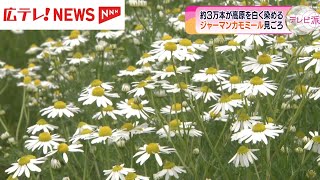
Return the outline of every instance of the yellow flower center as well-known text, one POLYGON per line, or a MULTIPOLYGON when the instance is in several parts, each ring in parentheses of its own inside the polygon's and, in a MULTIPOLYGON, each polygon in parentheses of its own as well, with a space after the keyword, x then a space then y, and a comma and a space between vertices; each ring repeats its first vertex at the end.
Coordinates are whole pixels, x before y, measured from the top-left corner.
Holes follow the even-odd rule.
POLYGON ((167 72, 175 72, 173 71, 177 68, 173 65, 170 65, 166 67, 165 70, 167 72))
POLYGON ((104 95, 105 91, 103 88, 99 87, 95 87, 92 91, 92 95, 95 96, 96 96, 100 97, 104 95))
POLYGON ((314 136, 312 139, 313 141, 319 144, 320 144, 320 136, 314 136))
POLYGON ((200 91, 204 93, 211 92, 213 91, 207 86, 202 86, 200 89, 200 91))
POLYGON ((66 108, 66 103, 65 103, 62 101, 58 101, 54 103, 54 108, 57 109, 62 109, 66 108))
POLYGON ((185 46, 191 46, 192 44, 191 40, 187 39, 181 39, 179 42, 180 45, 185 46))
POLYGON ((36 159, 36 157, 32 155, 26 155, 24 156, 23 156, 19 159, 18 164, 21 166, 25 165, 29 163, 31 159, 36 159))
POLYGON ((181 111, 182 109, 182 104, 178 103, 176 103, 171 106, 171 111, 181 111))
POLYGON ((14 67, 10 65, 6 65, 2 68, 9 70, 10 70, 14 69, 14 67))
POLYGON ((261 64, 270 64, 272 61, 271 57, 267 54, 261 54, 263 55, 259 55, 257 59, 258 63, 261 64))
POLYGON ((63 47, 63 43, 60 41, 57 42, 53 45, 56 47, 63 47))
POLYGON ((239 147, 237 151, 237 154, 241 154, 242 155, 247 153, 248 151, 249 153, 249 149, 245 146, 244 147, 243 145, 239 147))
POLYGON ((176 14, 181 12, 181 9, 179 8, 174 8, 172 11, 172 13, 176 14))
POLYGON ((151 67, 151 64, 149 63, 145 63, 144 62, 143 67, 151 67))
POLYGON ((114 110, 113 106, 109 105, 108 106, 103 108, 103 112, 104 111, 110 112, 114 110))
POLYGON ((185 22, 185 15, 179 15, 178 17, 178 21, 183 22, 185 22))
POLYGON ((112 129, 108 126, 103 126, 99 128, 99 135, 100 137, 105 136, 111 136, 112 134, 112 129))
POLYGON ((204 41, 202 39, 198 39, 193 43, 198 44, 204 44, 204 41))
POLYGON ((133 102, 131 105, 131 107, 132 109, 141 110, 143 109, 143 105, 139 103, 139 104, 133 102))
POLYGON ((152 81, 152 76, 147 76, 149 77, 145 78, 145 81, 152 81))
POLYGON ((237 93, 234 93, 229 96, 232 100, 242 99, 241 95, 237 93))
POLYGON ((52 139, 50 133, 46 132, 41 132, 43 133, 40 133, 38 137, 39 139, 39 141, 43 142, 47 142, 51 140, 52 139))
POLYGON ((143 25, 139 24, 137 25, 136 25, 134 29, 137 31, 139 30, 143 30, 143 28, 144 30, 143 25))
POLYGON ((188 87, 188 85, 184 82, 180 82, 176 85, 181 89, 187 89, 188 87))
POLYGON ((36 48, 39 47, 35 44, 33 44, 29 47, 32 48, 36 48))
POLYGON ((58 152, 63 153, 64 153, 68 152, 69 148, 67 144, 66 143, 62 143, 58 145, 58 152))
POLYGON ((133 129, 134 127, 132 123, 124 123, 121 127, 122 130, 129 131, 133 129))
POLYGON ((86 125, 88 124, 82 121, 80 123, 79 121, 77 128, 81 128, 86 125))
POLYGON ((147 53, 144 53, 142 56, 142 58, 146 58, 151 57, 151 55, 147 53))
POLYGON ((83 129, 80 134, 83 135, 89 134, 92 133, 92 130, 88 129, 83 129))
POLYGON ((317 52, 313 53, 312 57, 315 59, 320 59, 320 52, 317 52))
POLYGON ((176 43, 170 42, 168 42, 164 44, 164 49, 167 51, 173 51, 177 50, 177 46, 176 43))
POLYGON ((276 38, 276 42, 279 43, 283 43, 287 40, 282 36, 280 36, 276 38))
POLYGON ((54 40, 53 39, 49 37, 50 38, 47 38, 46 42, 53 42, 54 40))
POLYGON ((77 39, 79 35, 79 34, 72 33, 69 35, 69 39, 74 40, 72 39, 77 39))
POLYGON ((31 63, 28 65, 28 68, 32 68, 36 66, 35 64, 31 63))
POLYGON ((171 120, 169 123, 169 129, 172 130, 178 130, 180 125, 181 125, 181 121, 178 119, 173 119, 175 120, 171 120))
POLYGON ((163 169, 173 169, 171 168, 175 167, 175 163, 168 161, 167 160, 163 166, 163 169))
POLYGON ((25 76, 27 77, 24 77, 23 83, 26 84, 30 84, 32 82, 32 78, 29 76, 25 76))
POLYGON ((114 172, 118 172, 122 170, 124 168, 122 166, 118 165, 117 165, 113 167, 112 171, 114 172))
POLYGON ((165 40, 163 41, 167 40, 171 40, 172 38, 172 36, 168 35, 164 35, 162 38, 162 40, 165 40))
POLYGON ((129 98, 127 104, 130 105, 134 103, 134 98, 130 98, 130 100, 129 98))
POLYGON ((274 119, 270 117, 267 117, 266 120, 268 123, 273 123, 274 121, 274 119))
POLYGON ((132 66, 128 66, 126 70, 132 72, 136 70, 136 67, 132 66))
POLYGON ((137 176, 136 173, 130 172, 125 176, 125 180, 135 180, 137 176))
POLYGON ((235 75, 236 76, 232 76, 229 78, 229 82, 232 84, 237 84, 241 82, 241 78, 240 77, 235 75))
POLYGON ((259 123, 255 124, 252 128, 252 131, 255 132, 262 132, 266 130, 266 129, 265 125, 261 123, 259 123))
POLYGON ((146 148, 146 152, 150 154, 159 153, 160 151, 159 145, 156 143, 151 143, 149 144, 148 144, 146 148))
POLYGON ((264 82, 265 81, 261 78, 257 76, 254 77, 250 79, 250 83, 254 85, 262 85, 264 82))
POLYGON ((299 130, 298 130, 295 135, 297 137, 301 139, 305 137, 305 133, 303 131, 299 130))
POLYGON ((76 52, 73 56, 73 58, 80 59, 83 57, 82 53, 80 52, 76 52))
POLYGON ((221 114, 219 113, 217 114, 212 111, 211 113, 210 111, 210 117, 213 119, 221 117, 221 114))
POLYGON ((225 94, 223 95, 222 95, 219 101, 221 103, 227 103, 231 101, 232 100, 229 95, 225 94))
POLYGON ((242 112, 242 114, 241 112, 238 116, 238 121, 243 121, 241 122, 247 121, 251 118, 250 117, 248 114, 242 112))
POLYGON ((269 5, 268 1, 261 1, 260 4, 260 6, 268 6, 269 5))
POLYGON ((215 74, 219 71, 215 68, 211 67, 206 70, 206 74, 215 74))
POLYGON ((29 70, 25 68, 26 69, 23 69, 19 72, 24 75, 25 75, 25 76, 29 74, 29 70))
POLYGON ((41 81, 38 79, 34 80, 35 87, 36 86, 40 86, 41 85, 41 81))
POLYGON ((142 82, 139 82, 137 86, 138 88, 142 88, 146 86, 147 85, 149 84, 145 81, 140 81, 142 82))
POLYGON ((41 119, 39 120, 38 120, 36 124, 40 125, 44 125, 48 124, 47 121, 43 120, 45 119, 41 119))
POLYGON ((102 83, 102 81, 98 79, 96 79, 92 81, 91 84, 92 87, 96 87, 101 85, 102 83))
POLYGON ((237 42, 233 40, 231 40, 228 42, 228 46, 239 46, 241 45, 237 42))
POLYGON ((295 88, 295 90, 294 90, 296 94, 301 95, 305 95, 307 92, 307 87, 303 85, 296 85, 295 88))

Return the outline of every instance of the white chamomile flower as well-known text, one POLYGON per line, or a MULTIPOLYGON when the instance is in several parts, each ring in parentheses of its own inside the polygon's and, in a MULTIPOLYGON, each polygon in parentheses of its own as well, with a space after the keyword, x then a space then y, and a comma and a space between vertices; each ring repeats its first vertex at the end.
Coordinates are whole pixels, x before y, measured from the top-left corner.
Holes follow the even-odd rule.
POLYGON ((240 43, 237 42, 233 40, 229 40, 227 45, 217 46, 215 50, 218 52, 225 53, 223 52, 229 51, 233 51, 233 52, 237 50, 241 50, 244 51, 244 52, 252 49, 252 46, 241 46, 240 43))
POLYGON ((205 41, 201 39, 198 39, 194 41, 192 45, 194 49, 195 48, 197 50, 204 52, 206 52, 209 48, 205 43, 205 41))
POLYGON ((41 120, 38 120, 36 124, 27 128, 27 133, 30 133, 34 135, 35 134, 40 131, 49 132, 55 130, 53 129, 58 129, 58 127, 50 124, 46 121, 43 119, 39 119, 41 120))
POLYGON ((99 39, 105 38, 106 39, 116 39, 121 36, 124 32, 125 31, 114 31, 104 30, 96 34, 96 38, 99 39))
POLYGON ((49 37, 50 38, 47 38, 45 42, 40 45, 42 47, 50 47, 56 43, 57 42, 53 39, 49 37))
POLYGON ((149 180, 149 177, 141 176, 142 175, 137 175, 137 174, 133 172, 129 172, 125 177, 125 180, 149 180))
POLYGON ((46 159, 42 157, 40 158, 36 158, 35 156, 31 155, 26 155, 19 158, 16 163, 12 163, 10 168, 6 169, 5 172, 9 174, 15 173, 12 176, 12 178, 20 177, 23 173, 27 178, 30 178, 30 172, 41 172, 41 169, 36 165, 44 163, 46 159))
POLYGON ((84 37, 84 36, 79 33, 81 32, 74 30, 76 31, 72 31, 69 36, 65 37, 64 37, 63 41, 63 45, 68 46, 73 48, 74 47, 78 46, 83 43, 84 43, 89 40, 88 39, 84 37))
POLYGON ((236 166, 234 167, 239 167, 240 164, 240 167, 249 167, 250 163, 252 164, 255 162, 253 161, 259 159, 252 153, 259 150, 260 149, 250 149, 243 145, 239 147, 236 154, 232 157, 228 163, 232 163, 231 162, 236 166))
POLYGON ((105 144, 107 140, 109 145, 110 144, 117 141, 117 140, 121 137, 117 135, 119 134, 116 129, 112 129, 108 126, 100 126, 97 132, 93 132, 90 137, 86 138, 88 139, 92 139, 91 141, 91 145, 92 144, 102 143, 105 144))
POLYGON ((119 98, 119 95, 116 93, 110 93, 110 91, 104 89, 103 87, 98 86, 87 90, 87 92, 83 92, 81 93, 79 99, 78 97, 78 101, 83 101, 83 105, 89 105, 94 103, 95 102, 98 107, 106 107, 113 104, 109 97, 115 98, 119 98))
POLYGON ((37 53, 37 52, 42 50, 43 49, 39 47, 35 44, 32 44, 28 50, 27 49, 26 54, 31 54, 29 55, 33 54, 37 53))
POLYGON ((301 99, 304 98, 310 98, 311 100, 312 96, 311 97, 312 93, 312 92, 314 88, 301 84, 299 84, 295 86, 294 90, 287 90, 288 92, 289 93, 285 95, 284 98, 291 100, 292 100, 296 101, 301 99))
POLYGON ((89 57, 84 57, 81 52, 77 52, 75 53, 74 53, 72 58, 67 58, 67 61, 69 61, 69 64, 78 64, 82 63, 86 64, 90 62, 91 61, 93 60, 89 57))
POLYGON ((30 71, 37 71, 41 69, 41 66, 39 65, 37 65, 33 63, 29 63, 27 68, 29 72, 30 71))
POLYGON ((178 114, 182 112, 186 112, 190 110, 192 108, 183 106, 183 104, 179 103, 173 103, 175 104, 164 106, 166 107, 161 108, 161 110, 160 110, 162 114, 178 114))
POLYGON ((128 94, 133 94, 134 92, 134 95, 132 96, 137 97, 144 96, 146 92, 145 93, 145 89, 147 89, 151 90, 155 88, 155 84, 154 83, 143 80, 144 81, 136 82, 132 82, 132 87, 134 88, 129 91, 128 90, 128 94))
POLYGON ((174 58, 181 60, 181 61, 184 60, 184 54, 182 53, 180 48, 178 48, 179 45, 174 42, 170 42, 170 41, 164 44, 156 45, 152 45, 155 49, 152 50, 148 53, 150 54, 160 62, 170 61, 173 57, 174 58))
POLYGON ((141 165, 142 165, 146 162, 145 161, 149 159, 151 155, 154 155, 156 160, 159 165, 160 166, 164 165, 163 164, 162 160, 159 154, 169 154, 175 152, 175 149, 173 148, 168 148, 165 146, 161 146, 157 143, 148 143, 150 144, 145 144, 144 146, 139 148, 139 152, 136 153, 133 157, 141 156, 136 160, 136 163, 138 163, 141 165))
POLYGON ((63 42, 59 41, 57 42, 53 45, 54 46, 49 47, 50 54, 54 55, 58 55, 65 51, 67 51, 67 52, 72 50, 72 47, 67 46, 63 45, 63 42))
POLYGON ((223 91, 221 90, 226 90, 230 93, 232 90, 237 89, 240 87, 241 83, 241 77, 236 75, 234 75, 229 77, 229 80, 222 81, 217 83, 218 87, 218 90, 223 91))
POLYGON ((19 78, 25 77, 28 76, 34 77, 36 74, 28 69, 29 68, 25 68, 21 70, 16 74, 15 73, 14 77, 19 78))
POLYGON ((72 141, 72 145, 73 144, 80 140, 87 140, 91 138, 92 136, 93 130, 88 128, 81 128, 80 132, 76 134, 76 132, 70 140, 71 143, 72 141))
POLYGON ((161 40, 160 40, 153 42, 152 47, 157 47, 162 46, 168 42, 176 43, 180 40, 178 38, 174 38, 171 36, 167 34, 166 34, 162 36, 161 40))
POLYGON ((314 98, 312 99, 317 100, 320 98, 320 88, 319 87, 315 87, 311 89, 313 90, 312 91, 313 93, 310 98, 314 98))
POLYGON ((212 89, 207 86, 203 86, 199 88, 194 89, 196 90, 192 92, 193 97, 197 100, 202 99, 204 100, 204 103, 208 103, 206 102, 213 100, 217 100, 219 98, 220 94, 219 94, 212 92, 212 89))
POLYGON ((314 152, 318 153, 319 155, 320 153, 320 137, 318 131, 313 131, 315 132, 310 131, 309 133, 311 136, 312 137, 304 147, 304 149, 311 150, 314 152))
POLYGON ((161 71, 152 71, 152 73, 155 73, 154 78, 159 78, 164 79, 168 77, 175 76, 178 74, 181 74, 190 72, 191 67, 187 66, 183 66, 177 67, 173 65, 169 65, 166 67, 161 71))
POLYGON ((212 108, 210 112, 217 114, 221 113, 223 115, 227 113, 225 112, 233 112, 234 110, 234 108, 241 107, 242 107, 241 102, 239 101, 234 101, 231 95, 223 94, 219 99, 217 103, 209 107, 212 108))
POLYGON ((114 83, 112 82, 102 82, 101 80, 97 79, 96 79, 92 81, 89 86, 87 86, 84 90, 83 88, 82 93, 87 93, 91 90, 92 90, 96 87, 100 87, 104 89, 104 90, 109 92, 110 91, 114 88, 112 84, 114 83))
POLYGON ((188 94, 191 94, 193 89, 196 86, 189 85, 184 82, 178 82, 180 83, 173 84, 173 85, 165 83, 162 84, 162 88, 166 90, 166 92, 171 93, 175 93, 184 92, 188 94))
POLYGON ((177 174, 186 173, 186 171, 183 166, 176 166, 175 163, 168 161, 166 161, 163 166, 163 170, 160 171, 153 175, 154 177, 154 179, 159 179, 163 177, 165 177, 165 180, 169 180, 171 178, 169 177, 174 177, 175 179, 179 179, 179 175, 177 174))
POLYGON ((306 62, 310 62, 305 66, 305 68, 303 69, 308 70, 310 67, 315 66, 315 72, 317 75, 320 71, 320 50, 319 52, 315 52, 311 57, 300 57, 298 61, 298 65, 299 64, 306 62))
POLYGON ((32 79, 32 77, 28 76, 26 76, 24 77, 22 82, 17 83, 17 86, 20 86, 25 87, 29 90, 34 90, 35 88, 35 87, 32 82, 33 82, 32 79))
POLYGON ((231 131, 236 132, 240 131, 244 129, 248 129, 252 128, 253 125, 259 122, 262 118, 259 116, 249 116, 247 113, 243 112, 240 111, 235 117, 235 121, 232 123, 231 127, 231 131))
POLYGON ((184 30, 185 28, 185 14, 183 11, 182 13, 177 16, 178 17, 173 17, 169 18, 169 21, 172 25, 176 31, 184 30))
POLYGON ((262 78, 258 76, 255 76, 249 80, 243 82, 238 88, 236 92, 239 93, 240 93, 244 92, 244 96, 248 96, 252 95, 255 96, 259 93, 265 96, 271 95, 272 96, 276 95, 274 91, 277 90, 277 87, 273 81, 269 80, 266 79, 268 78, 262 78))
POLYGON ((132 173, 136 171, 132 168, 126 168, 125 169, 124 164, 120 164, 122 165, 115 165, 111 168, 113 169, 107 170, 103 170, 105 176, 109 175, 108 176, 106 180, 126 180, 125 176, 129 173, 132 172, 132 173))
POLYGON ((257 58, 245 57, 246 61, 242 61, 243 66, 242 68, 244 72, 248 72, 250 71, 254 73, 254 74, 258 74, 261 70, 265 75, 268 71, 268 69, 273 70, 277 72, 279 72, 278 67, 284 67, 288 64, 280 61, 284 61, 284 58, 280 57, 276 55, 270 55, 263 53, 259 52, 259 55, 258 54, 257 58))
POLYGON ((149 117, 148 113, 154 114, 155 110, 154 109, 150 107, 146 107, 145 105, 147 105, 149 101, 145 100, 140 101, 142 102, 136 102, 132 101, 131 103, 127 104, 127 106, 118 106, 118 107, 121 111, 123 115, 125 115, 126 118, 131 118, 129 117, 135 116, 139 119, 142 118, 145 120, 147 120, 149 117))
POLYGON ((239 140, 237 141, 241 144, 244 140, 246 144, 247 143, 251 142, 254 144, 255 144, 262 141, 266 144, 268 144, 267 136, 268 137, 270 137, 274 139, 275 137, 284 132, 281 126, 274 125, 273 123, 269 123, 265 124, 261 123, 256 123, 249 129, 244 129, 239 132, 232 135, 231 137, 231 141, 239 140))
POLYGON ((143 70, 135 67, 136 66, 129 66, 124 70, 120 70, 118 74, 118 76, 134 76, 141 75, 143 74, 143 70))
POLYGON ((271 41, 266 42, 266 44, 272 44, 268 47, 271 48, 273 48, 278 50, 289 49, 293 47, 291 43, 293 41, 287 41, 287 39, 283 36, 275 36, 273 40, 271 41))
POLYGON ((139 59, 136 63, 136 65, 141 65, 152 62, 155 62, 156 58, 153 56, 147 53, 144 53, 140 59, 140 61, 139 59))
POLYGON ((209 67, 202 70, 198 70, 201 72, 193 75, 192 80, 196 82, 210 82, 214 81, 217 82, 224 81, 226 77, 227 79, 229 76, 226 72, 225 70, 219 70, 213 67, 209 67))
POLYGON ((168 125, 164 125, 163 128, 159 129, 156 133, 161 138, 170 137, 168 136, 173 137, 176 135, 186 135, 192 137, 197 137, 202 136, 202 132, 196 129, 195 128, 192 122, 182 122, 178 119, 174 119, 169 122, 168 125))
POLYGON ((264 44, 263 40, 270 41, 274 40, 270 37, 266 35, 250 34, 251 35, 247 34, 240 34, 242 35, 237 35, 237 37, 233 40, 239 43, 243 42, 244 40, 245 42, 245 46, 248 47, 252 45, 254 45, 254 43, 257 45, 263 46, 264 44))
POLYGON ((29 150, 33 151, 37 149, 43 149, 43 154, 47 154, 49 149, 51 152, 53 148, 53 147, 59 144, 58 142, 65 142, 65 140, 64 138, 60 138, 60 136, 56 134, 51 135, 49 132, 43 132, 36 136, 30 136, 30 140, 28 140, 24 143, 26 143, 25 147, 29 150))
POLYGON ((112 118, 113 120, 117 120, 116 114, 117 115, 121 116, 122 114, 123 113, 119 110, 114 109, 114 107, 110 105, 106 106, 108 107, 101 108, 103 109, 101 111, 96 113, 92 118, 92 119, 96 119, 99 120, 106 116, 108 116, 112 118))
POLYGON ((77 128, 74 134, 73 133, 73 137, 77 135, 81 134, 81 133, 84 129, 88 129, 92 131, 93 131, 98 127, 94 125, 90 125, 85 122, 82 121, 78 123, 77 128))
POLYGON ((1 68, 0 69, 0 79, 1 79, 7 76, 8 75, 10 75, 16 72, 18 70, 16 69, 12 66, 7 64, 5 65, 1 68))
POLYGON ((74 113, 76 113, 80 112, 80 109, 77 107, 71 104, 68 104, 68 106, 65 102, 61 101, 56 101, 53 106, 50 106, 41 110, 40 109, 41 116, 46 116, 46 114, 48 118, 55 118, 57 116, 62 117, 64 115, 68 117, 73 117, 74 115, 74 113))
POLYGON ((229 115, 225 114, 217 113, 217 114, 212 111, 210 113, 210 111, 208 112, 204 112, 204 114, 202 116, 203 120, 206 121, 211 121, 209 120, 218 121, 227 122, 227 121, 229 117, 229 115))
POLYGON ((119 131, 119 137, 120 135, 122 139, 129 140, 133 135, 144 134, 154 132, 155 128, 153 127, 149 127, 147 123, 144 123, 139 125, 139 121, 137 121, 133 123, 125 123, 120 127, 121 131, 119 131))
POLYGON ((81 144, 73 144, 69 145, 65 143, 61 143, 59 144, 54 146, 53 151, 49 152, 46 156, 47 158, 47 156, 51 156, 57 153, 62 154, 63 160, 66 162, 64 163, 68 163, 68 157, 67 153, 70 152, 84 152, 81 148, 84 146, 81 144))

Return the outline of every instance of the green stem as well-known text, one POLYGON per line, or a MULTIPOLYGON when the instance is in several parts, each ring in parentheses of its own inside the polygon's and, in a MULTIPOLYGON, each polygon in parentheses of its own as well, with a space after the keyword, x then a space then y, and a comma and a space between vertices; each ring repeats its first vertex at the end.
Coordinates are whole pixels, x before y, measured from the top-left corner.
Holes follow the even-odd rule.
POLYGON ((7 127, 4 122, 2 118, 0 116, 0 122, 6 132, 9 132, 7 127))
POLYGON ((19 132, 22 121, 25 108, 25 104, 26 92, 26 88, 23 89, 23 93, 22 106, 20 112, 20 116, 18 122, 16 134, 16 140, 18 143, 19 132))

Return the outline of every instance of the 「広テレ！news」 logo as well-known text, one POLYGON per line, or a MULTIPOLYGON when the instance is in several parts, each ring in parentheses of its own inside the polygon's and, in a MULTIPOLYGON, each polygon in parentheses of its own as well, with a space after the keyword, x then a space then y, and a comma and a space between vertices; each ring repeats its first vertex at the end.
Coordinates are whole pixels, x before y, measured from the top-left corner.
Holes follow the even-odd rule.
POLYGON ((71 30, 76 29, 99 30, 103 29, 114 30, 124 30, 125 24, 124 8, 125 8, 124 0, 96 0, 92 1, 82 0, 68 0, 68 5, 62 0, 3 0, 7 3, 0 3, 0 29, 48 30, 71 30))

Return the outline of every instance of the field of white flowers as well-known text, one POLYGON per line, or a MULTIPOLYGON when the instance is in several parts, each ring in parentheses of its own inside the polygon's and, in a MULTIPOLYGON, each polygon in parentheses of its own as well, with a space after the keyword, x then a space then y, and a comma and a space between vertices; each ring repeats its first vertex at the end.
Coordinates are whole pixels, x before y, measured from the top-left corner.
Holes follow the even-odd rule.
MULTIPOLYGON (((320 159, 320 136, 318 132, 320 123, 320 29, 306 35, 187 35, 184 29, 184 8, 189 5, 209 5, 205 0, 180 1, 160 0, 128 0, 126 7, 126 31, 120 31, 6 31, 0 32, 1 45, 0 56, 0 180, 30 179, 53 180, 59 179, 84 180, 97 179, 118 180, 176 179, 192 180, 219 179, 319 179, 320 159), (26 42, 30 48, 25 47, 26 42)), ((230 0, 222 2, 211 2, 210 5, 317 5, 316 2, 283 0, 279 1, 257 1, 247 0, 240 2, 230 0)), ((313 6, 319 13, 320 6, 313 6)))

